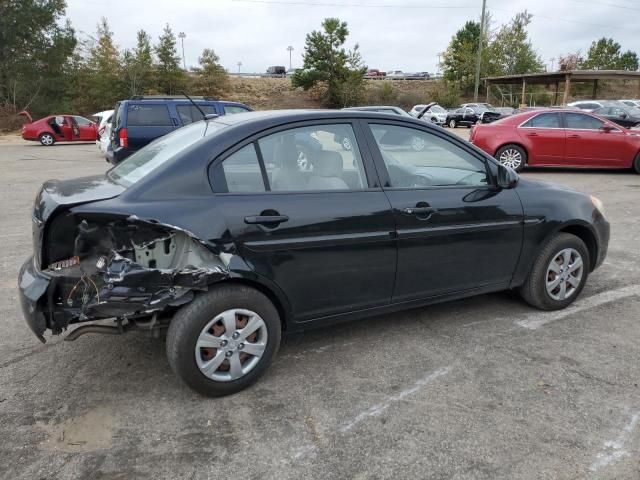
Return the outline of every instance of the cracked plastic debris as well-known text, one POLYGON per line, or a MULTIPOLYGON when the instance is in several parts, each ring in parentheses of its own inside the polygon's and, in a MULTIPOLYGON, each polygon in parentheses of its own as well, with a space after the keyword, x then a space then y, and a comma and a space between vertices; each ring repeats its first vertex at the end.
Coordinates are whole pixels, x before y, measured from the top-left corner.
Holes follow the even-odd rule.
POLYGON ((49 311, 54 332, 59 331, 70 323, 88 320, 146 314, 187 303, 193 299, 193 290, 206 290, 210 284, 229 276, 228 266, 232 255, 225 253, 215 254, 209 250, 204 242, 186 230, 152 221, 145 221, 131 215, 124 220, 120 219, 100 224, 82 220, 79 224, 73 247, 73 257, 53 262, 45 272, 53 278, 51 288, 55 288, 56 293, 50 295, 49 311), (52 313, 56 306, 63 311, 63 319, 54 320, 52 313))

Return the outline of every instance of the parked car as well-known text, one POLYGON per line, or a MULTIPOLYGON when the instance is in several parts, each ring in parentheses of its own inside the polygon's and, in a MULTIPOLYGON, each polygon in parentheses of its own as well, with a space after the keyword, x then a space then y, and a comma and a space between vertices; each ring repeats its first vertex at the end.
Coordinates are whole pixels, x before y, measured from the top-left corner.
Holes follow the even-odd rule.
POLYGON ((522 170, 525 166, 548 166, 600 168, 633 168, 640 174, 640 136, 607 120, 584 111, 566 110, 553 110, 531 111, 507 117, 489 125, 475 126, 469 138, 472 143, 497 159, 501 163, 518 171, 522 170))
MULTIPOLYGON (((135 96, 130 99, 117 102, 114 111, 110 139, 106 154, 107 160, 115 165, 155 139, 183 126, 202 119, 202 113, 185 96, 135 96)), ((191 97, 206 115, 219 116, 246 112, 251 110, 249 106, 236 102, 220 101, 207 97, 191 97)))
POLYGON ((386 76, 386 72, 381 71, 377 69, 369 69, 365 75, 365 76, 370 77, 384 77, 386 76))
POLYGON ((110 141, 111 127, 112 118, 114 110, 107 110, 94 115, 93 117, 97 119, 96 123, 98 130, 97 135, 96 144, 101 153, 105 154, 107 150, 110 141))
POLYGON ((390 70, 392 71, 387 71, 386 78, 393 79, 404 79, 405 77, 405 73, 400 70, 390 70))
POLYGON ((634 107, 625 106, 605 106, 593 111, 594 114, 604 117, 613 122, 628 128, 635 127, 640 125, 640 108, 634 107))
POLYGON ((286 71, 286 67, 282 66, 270 66, 266 71, 267 75, 272 76, 278 77, 282 77, 286 75, 287 69, 286 71))
POLYGON ((113 112, 113 110, 104 110, 106 111, 97 112, 90 116, 90 120, 94 122, 98 127, 98 129, 103 121, 104 121, 105 117, 110 116, 113 112))
POLYGON ((38 141, 45 146, 51 146, 58 142, 95 141, 97 137, 97 128, 94 122, 84 117, 73 115, 52 115, 23 125, 21 133, 23 140, 38 141))
POLYGON ((568 107, 572 107, 587 111, 592 112, 600 108, 607 106, 624 106, 625 104, 619 101, 615 100, 582 100, 580 101, 572 102, 567 104, 568 107))
POLYGON ((633 107, 640 108, 640 99, 625 99, 621 100, 618 100, 618 101, 623 103, 628 106, 633 107))
POLYGON ((90 332, 120 334, 133 329, 158 332, 167 327, 166 350, 172 370, 193 389, 210 396, 235 393, 258 380, 275 356, 284 333, 505 289, 517 290, 526 302, 545 311, 565 308, 577 299, 589 276, 605 259, 610 229, 599 199, 562 187, 525 179, 462 139, 430 124, 406 117, 350 110, 261 112, 195 122, 155 141, 103 175, 45 183, 37 195, 33 213, 35 256, 24 263, 19 275, 19 295, 26 322, 42 342, 46 329, 57 335, 71 326, 68 341, 90 332), (315 136, 323 146, 312 171, 299 171, 294 143, 295 134, 315 136), (416 153, 382 139, 419 136, 430 148, 416 153), (348 152, 335 150, 334 135, 339 132, 350 136, 354 148, 348 152), (115 327, 94 322, 114 317, 115 327))
POLYGON ((457 109, 447 113, 446 124, 451 128, 455 128, 458 126, 465 126, 470 127, 478 123, 490 123, 502 117, 501 114, 496 111, 487 109, 486 107, 480 104, 466 104, 457 109))
POLYGON ((422 117, 421 117, 424 121, 428 121, 435 124, 442 125, 446 124, 448 112, 436 102, 432 102, 428 104, 423 104, 415 105, 409 112, 410 115, 417 118, 423 111, 424 113, 422 117))

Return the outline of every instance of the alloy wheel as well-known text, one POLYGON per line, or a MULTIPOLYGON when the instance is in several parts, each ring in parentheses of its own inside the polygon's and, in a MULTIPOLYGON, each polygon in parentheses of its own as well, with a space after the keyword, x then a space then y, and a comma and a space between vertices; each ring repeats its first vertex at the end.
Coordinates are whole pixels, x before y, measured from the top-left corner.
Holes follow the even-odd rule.
POLYGON ((584 263, 582 258, 578 251, 572 248, 566 248, 557 253, 548 265, 545 279, 546 291, 551 298, 557 301, 563 301, 573 295, 577 290, 582 280, 584 268, 584 263))
POLYGON ((46 146, 48 146, 52 145, 54 141, 53 137, 49 134, 42 134, 40 138, 42 144, 46 146))
POLYGON ((227 382, 239 379, 247 374, 255 368, 264 353, 268 339, 267 327, 263 319, 255 312, 243 309, 230 309, 222 312, 210 321, 202 330, 196 342, 195 349, 195 357, 196 363, 201 373, 211 380, 222 382, 227 382))
POLYGON ((500 163, 511 168, 515 170, 521 166, 522 162, 522 154, 517 149, 513 148, 508 148, 502 152, 499 158, 500 163))

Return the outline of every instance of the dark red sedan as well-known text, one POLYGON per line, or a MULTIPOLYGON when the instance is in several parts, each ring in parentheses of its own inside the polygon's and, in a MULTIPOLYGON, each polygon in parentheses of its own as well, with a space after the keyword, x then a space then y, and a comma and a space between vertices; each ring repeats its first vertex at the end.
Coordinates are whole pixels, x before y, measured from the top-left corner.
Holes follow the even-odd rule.
POLYGON ((23 125, 22 130, 22 138, 26 140, 39 141, 43 145, 50 146, 57 142, 88 141, 95 141, 97 137, 97 127, 95 123, 81 116, 67 115, 54 115, 23 125))
POLYGON ((503 164, 519 171, 527 165, 534 166, 554 166, 588 168, 633 168, 640 174, 640 130, 626 129, 601 117, 586 112, 562 109, 529 111, 501 119, 493 123, 475 126, 469 139, 472 143, 494 157, 503 164))

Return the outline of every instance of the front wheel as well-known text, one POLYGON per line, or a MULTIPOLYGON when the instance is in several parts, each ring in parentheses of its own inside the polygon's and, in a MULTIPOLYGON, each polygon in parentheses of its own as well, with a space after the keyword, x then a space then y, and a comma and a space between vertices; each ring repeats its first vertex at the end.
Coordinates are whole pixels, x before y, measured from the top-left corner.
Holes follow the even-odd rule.
POLYGON ((42 133, 39 137, 39 139, 40 143, 44 146, 50 146, 54 144, 55 140, 53 136, 49 133, 42 133))
POLYGON ((454 119, 450 119, 448 123, 449 127, 452 128, 456 128, 457 124, 456 120, 454 119))
POLYGON ((551 239, 539 253, 525 282, 520 289, 520 293, 524 300, 531 305, 542 310, 557 310, 567 307, 577 298, 585 284, 588 276, 590 261, 588 249, 582 240, 574 235, 566 233, 560 233, 551 239))
POLYGON ((527 160, 527 153, 523 148, 517 145, 512 144, 501 147, 496 153, 495 158, 502 164, 511 168, 517 172, 520 172, 526 164, 527 160))
POLYGON ((639 152, 635 159, 633 165, 633 167, 636 173, 640 174, 640 154, 639 152))
POLYGON ((246 388, 258 380, 266 370, 278 350, 281 337, 281 325, 277 310, 267 297, 254 289, 240 285, 222 285, 198 296, 190 303, 181 308, 170 323, 167 335, 166 348, 169 363, 173 371, 191 388, 206 396, 221 396, 235 393, 246 388))

